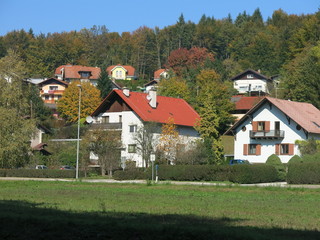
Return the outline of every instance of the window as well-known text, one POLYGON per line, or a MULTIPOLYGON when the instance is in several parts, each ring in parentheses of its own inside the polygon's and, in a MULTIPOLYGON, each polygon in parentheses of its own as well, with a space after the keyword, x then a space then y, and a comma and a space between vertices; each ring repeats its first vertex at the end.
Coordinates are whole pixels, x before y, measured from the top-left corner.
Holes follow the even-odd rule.
POLYGON ((122 115, 119 115, 119 123, 123 122, 122 121, 122 115))
POLYGON ((255 144, 249 144, 249 153, 247 154, 252 155, 256 155, 257 145, 255 144))
POLYGON ((58 86, 49 86, 49 90, 58 90, 58 86))
POLYGON ((102 123, 109 123, 109 116, 102 116, 102 123))
POLYGON ((91 72, 81 72, 83 71, 79 72, 79 73, 82 79, 83 78, 89 78, 91 74, 89 73, 91 72))
POLYGON ((253 78, 254 77, 253 74, 247 74, 247 78, 253 78))
POLYGON ((264 131, 265 129, 265 122, 258 122, 258 129, 256 130, 260 131, 264 131))
POLYGON ((280 147, 280 155, 288 155, 289 153, 289 144, 281 144, 280 147))
POLYGON ((259 144, 244 144, 243 147, 244 147, 243 150, 243 155, 261 155, 261 145, 259 144))
POLYGON ((131 125, 129 126, 129 130, 132 134, 133 133, 137 131, 137 125, 131 125))
POLYGON ((128 147, 128 153, 136 153, 136 144, 129 144, 128 147))
POLYGON ((45 95, 45 100, 49 100, 49 95, 45 95))
POLYGON ((275 147, 276 147, 275 151, 276 155, 294 155, 294 144, 276 144, 275 147))

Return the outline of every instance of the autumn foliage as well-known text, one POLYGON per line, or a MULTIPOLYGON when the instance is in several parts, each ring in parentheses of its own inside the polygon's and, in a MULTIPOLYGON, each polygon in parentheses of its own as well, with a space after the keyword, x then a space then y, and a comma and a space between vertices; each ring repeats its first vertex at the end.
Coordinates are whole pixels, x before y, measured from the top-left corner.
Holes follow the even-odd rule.
POLYGON ((67 119, 68 122, 76 122, 78 119, 79 95, 79 87, 76 85, 81 85, 81 105, 80 118, 84 118, 90 115, 97 107, 101 101, 100 96, 100 91, 88 82, 84 82, 76 81, 71 83, 65 91, 63 96, 58 102, 58 110, 62 117, 67 119))

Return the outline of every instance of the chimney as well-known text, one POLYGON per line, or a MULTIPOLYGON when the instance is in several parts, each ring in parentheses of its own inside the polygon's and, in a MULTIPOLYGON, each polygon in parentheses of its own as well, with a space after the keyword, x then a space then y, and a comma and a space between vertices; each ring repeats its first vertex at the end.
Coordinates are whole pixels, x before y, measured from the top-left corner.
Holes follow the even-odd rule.
POLYGON ((149 91, 148 96, 147 94, 147 98, 149 101, 150 99, 149 104, 152 108, 156 108, 157 106, 157 93, 155 88, 151 88, 149 91))
POLYGON ((128 88, 124 87, 123 90, 123 94, 127 97, 131 96, 130 95, 130 90, 128 88))

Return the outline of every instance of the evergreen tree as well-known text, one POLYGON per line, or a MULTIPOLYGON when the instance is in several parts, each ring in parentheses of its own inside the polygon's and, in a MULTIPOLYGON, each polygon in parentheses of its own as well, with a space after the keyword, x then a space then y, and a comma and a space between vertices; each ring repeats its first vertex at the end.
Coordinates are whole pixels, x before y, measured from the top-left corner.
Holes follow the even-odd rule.
POLYGON ((110 79, 109 78, 108 74, 106 70, 106 66, 102 66, 101 69, 101 70, 97 83, 97 87, 100 91, 100 96, 103 100, 112 90, 112 84, 110 79))

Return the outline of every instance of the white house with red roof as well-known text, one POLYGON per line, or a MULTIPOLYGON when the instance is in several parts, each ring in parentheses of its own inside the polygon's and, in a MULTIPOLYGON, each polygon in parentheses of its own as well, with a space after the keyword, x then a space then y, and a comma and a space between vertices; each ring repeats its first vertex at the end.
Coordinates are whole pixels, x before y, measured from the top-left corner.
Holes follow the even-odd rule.
POLYGON ((95 86, 97 85, 97 81, 100 75, 101 69, 98 67, 90 67, 78 65, 73 65, 67 64, 69 65, 62 65, 55 69, 55 77, 59 80, 65 81, 69 83, 73 81, 79 80, 82 82, 89 82, 93 84, 95 86))
POLYGON ((113 80, 133 80, 137 79, 135 68, 129 65, 123 65, 117 64, 119 65, 113 65, 108 67, 107 70, 109 78, 113 80))
POLYGON ((297 102, 287 100, 283 100, 269 97, 265 97, 245 114, 242 118, 233 125, 225 134, 234 136, 234 159, 246 159, 253 163, 265 163, 268 157, 273 154, 278 155, 282 162, 286 163, 295 155, 301 155, 297 145, 295 144, 296 140, 320 139, 320 110, 309 103, 297 102))
POLYGON ((149 122, 156 123, 158 127, 154 134, 155 142, 161 133, 161 125, 167 123, 170 118, 173 119, 179 133, 181 144, 186 146, 195 140, 199 138, 199 134, 194 128, 197 122, 200 118, 197 112, 183 99, 161 96, 157 96, 156 91, 152 90, 147 94, 139 92, 131 92, 127 89, 122 90, 113 90, 103 101, 91 115, 94 119, 92 127, 98 126, 102 126, 106 129, 116 129, 121 131, 121 137, 123 145, 123 149, 121 152, 121 157, 129 161, 135 161, 137 167, 143 167, 144 163, 140 154, 136 151, 137 145, 136 138, 135 138, 137 130, 149 122))

